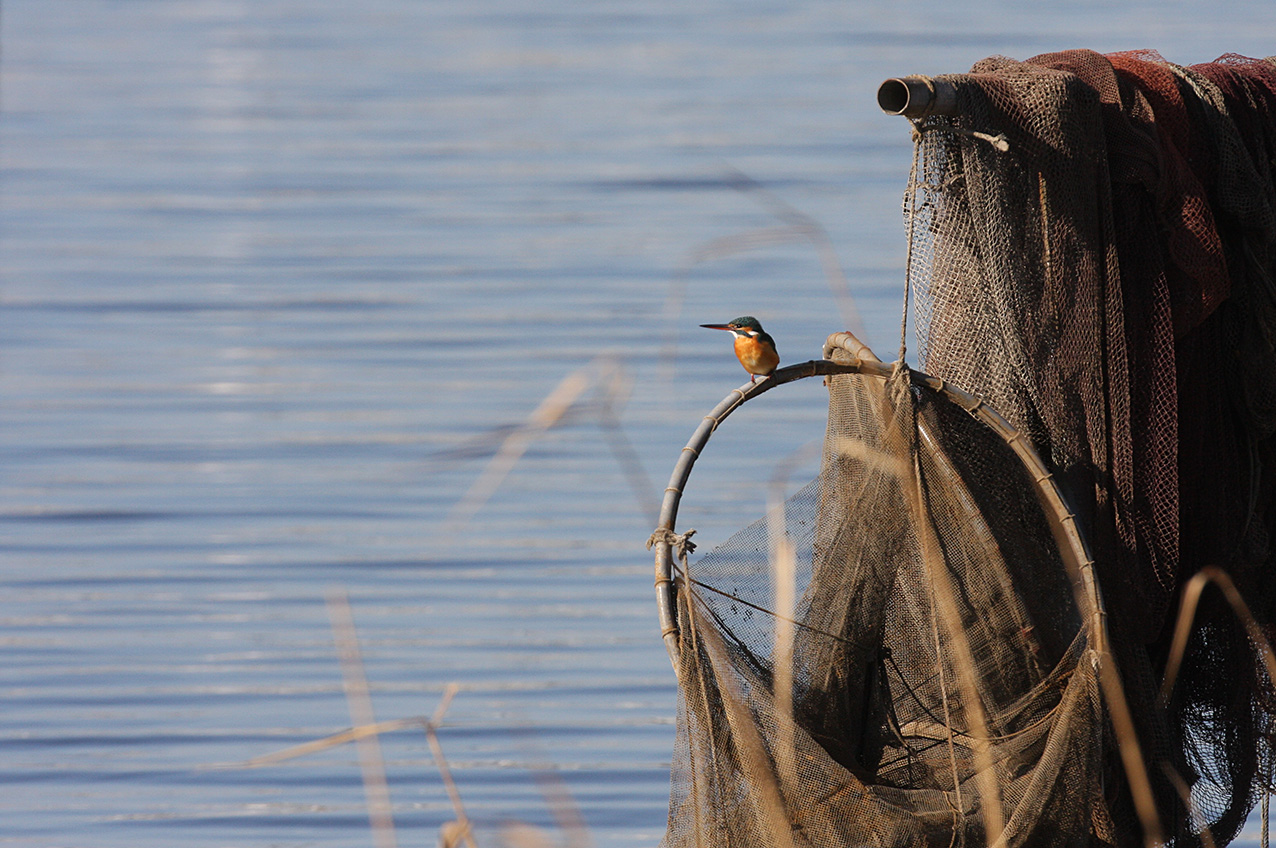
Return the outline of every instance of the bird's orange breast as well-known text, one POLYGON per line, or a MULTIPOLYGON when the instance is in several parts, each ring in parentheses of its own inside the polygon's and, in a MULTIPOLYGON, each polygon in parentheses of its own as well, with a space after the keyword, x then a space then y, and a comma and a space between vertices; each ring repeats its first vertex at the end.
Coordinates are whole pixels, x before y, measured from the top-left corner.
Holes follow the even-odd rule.
POLYGON ((734 350, 740 362, 750 374, 761 375, 768 375, 774 371, 779 362, 779 356, 774 348, 754 337, 742 336, 737 336, 734 341, 734 350))

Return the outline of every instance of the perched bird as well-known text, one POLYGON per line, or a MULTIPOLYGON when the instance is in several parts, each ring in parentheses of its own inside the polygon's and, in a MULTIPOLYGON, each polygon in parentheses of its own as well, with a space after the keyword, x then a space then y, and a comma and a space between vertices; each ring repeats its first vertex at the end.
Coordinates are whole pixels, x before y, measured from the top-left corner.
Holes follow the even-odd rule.
POLYGON ((700 326, 705 328, 730 331, 734 337, 734 351, 741 364, 751 376, 750 383, 755 382, 757 375, 769 376, 779 364, 779 357, 774 341, 770 335, 765 332, 757 319, 751 316, 742 316, 726 324, 705 324, 700 326))

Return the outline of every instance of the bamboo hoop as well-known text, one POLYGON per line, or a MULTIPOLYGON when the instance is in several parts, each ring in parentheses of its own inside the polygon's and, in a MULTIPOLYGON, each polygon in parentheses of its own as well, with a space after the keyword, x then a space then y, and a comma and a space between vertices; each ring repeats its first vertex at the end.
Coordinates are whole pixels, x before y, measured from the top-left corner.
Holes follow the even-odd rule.
MULTIPOLYGON (((909 369, 912 385, 928 388, 956 405, 994 431, 1014 452, 1033 480, 1033 490, 1047 520, 1073 590, 1089 645, 1095 655, 1100 685, 1118 739, 1123 765, 1149 845, 1159 837, 1160 829, 1148 775, 1119 672, 1110 650, 1106 613, 1091 554, 1066 497, 1029 440, 995 410, 973 394, 922 372, 909 369)), ((671 541, 678 539, 674 532, 681 495, 695 463, 716 428, 742 404, 780 385, 815 376, 857 374, 887 381, 895 365, 884 363, 850 331, 831 334, 824 347, 824 358, 780 368, 759 383, 747 383, 729 393, 702 421, 682 451, 664 494, 653 544, 655 549, 655 588, 662 638, 676 674, 679 668, 680 639, 673 571, 674 555, 671 541)), ((918 421, 924 437, 926 423, 918 421)))
MULTIPOLYGON (((824 346, 824 359, 804 362, 778 369, 769 377, 757 383, 747 383, 731 392, 705 416, 682 450, 664 494, 656 531, 663 537, 655 541, 655 585, 661 633, 674 668, 678 668, 680 645, 673 571, 675 557, 669 539, 674 532, 681 496, 695 463, 717 427, 741 405, 780 385, 811 377, 844 374, 858 374, 886 381, 895 367, 878 359, 867 346, 848 331, 831 335, 824 346)), ((912 383, 935 391, 993 430, 1016 454, 1034 482, 1034 492, 1042 508, 1070 578, 1078 607, 1082 612, 1091 647, 1107 658, 1108 650, 1106 615, 1089 550, 1066 498, 1030 442, 1003 417, 977 397, 947 382, 910 368, 912 383)))

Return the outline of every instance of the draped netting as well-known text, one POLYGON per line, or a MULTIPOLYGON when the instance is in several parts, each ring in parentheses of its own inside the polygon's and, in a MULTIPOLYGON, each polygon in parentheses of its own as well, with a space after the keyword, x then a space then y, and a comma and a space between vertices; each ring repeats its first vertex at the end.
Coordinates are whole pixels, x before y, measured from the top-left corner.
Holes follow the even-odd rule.
MULTIPOLYGON (((915 123, 918 162, 905 203, 920 370, 830 375, 828 424, 821 475, 785 505, 783 519, 759 520, 676 574, 679 710, 667 846, 977 845, 1139 845, 1149 836, 1138 798, 1152 802, 1167 845, 1225 844, 1235 837, 1259 794, 1269 790, 1276 696, 1249 634, 1226 604, 1207 591, 1169 699, 1159 698, 1180 593, 1191 576, 1212 565, 1227 571, 1267 634, 1276 618, 1276 454, 1276 64, 1229 54, 1208 65, 1176 66, 1149 52, 1108 55, 1073 50, 1019 62, 997 56, 935 82, 955 90, 956 109, 915 123), (1121 753, 1138 749, 1144 791, 1121 753), (791 608, 776 607, 790 578, 797 594, 791 608), (962 386, 1005 419, 965 401, 962 386), (777 566, 792 551, 792 579, 777 566), (1119 679, 1120 705, 1104 670, 1119 679)), ((858 361, 851 348, 831 345, 832 360, 858 361)))
POLYGON ((831 407, 822 474, 785 505, 786 536, 794 551, 801 598, 791 619, 758 613, 773 606, 767 522, 758 521, 686 569, 682 577, 679 734, 668 845, 946 845, 952 836, 980 845, 989 826, 1021 842, 1069 844, 1066 834, 1092 830, 1091 802, 1100 800, 1103 726, 1096 651, 1069 581, 1056 533, 1034 492, 1038 484, 1005 438, 933 387, 911 383, 905 370, 889 379, 852 375, 830 377, 831 407), (790 638, 777 641, 777 630, 789 623, 790 638))

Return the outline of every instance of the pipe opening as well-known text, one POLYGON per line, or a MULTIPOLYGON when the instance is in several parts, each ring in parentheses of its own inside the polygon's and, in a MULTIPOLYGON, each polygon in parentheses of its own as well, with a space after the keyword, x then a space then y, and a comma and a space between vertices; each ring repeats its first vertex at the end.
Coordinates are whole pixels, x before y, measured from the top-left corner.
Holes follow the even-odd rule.
POLYGON ((957 98, 956 89, 950 80, 915 75, 888 79, 880 85, 877 94, 878 105, 885 113, 918 119, 933 115, 954 115, 957 109, 957 98))
POLYGON ((881 84, 877 93, 877 101, 880 108, 886 113, 896 115, 904 114, 909 104, 909 89, 902 79, 888 79, 881 84))

